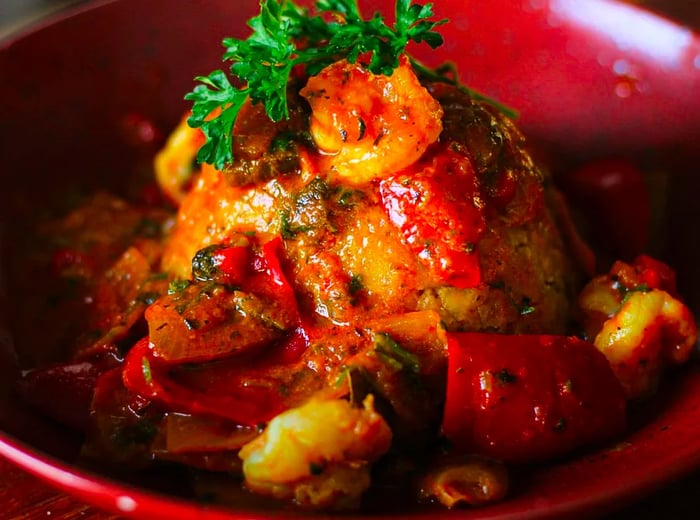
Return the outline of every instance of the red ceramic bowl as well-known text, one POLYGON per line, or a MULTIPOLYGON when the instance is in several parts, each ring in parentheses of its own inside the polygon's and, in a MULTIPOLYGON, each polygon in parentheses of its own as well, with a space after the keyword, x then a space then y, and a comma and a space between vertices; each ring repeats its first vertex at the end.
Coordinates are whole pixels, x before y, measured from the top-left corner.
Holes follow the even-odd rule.
MULTIPOLYGON (((457 63, 464 81, 518 109, 522 128, 558 165, 612 154, 641 160, 663 189, 654 232, 654 252, 678 268, 681 290, 696 313, 700 308, 700 241, 695 238, 700 224, 700 177, 697 173, 700 156, 700 40, 694 33, 636 8, 606 0, 494 0, 486 1, 436 0, 436 13, 453 21, 442 29, 448 43, 433 55, 416 48, 417 55, 432 64, 448 59, 457 63)), ((3 161, 0 200, 0 241, 3 265, 16 265, 29 218, 55 202, 55 194, 75 183, 92 188, 104 187, 123 192, 127 174, 150 156, 158 143, 134 145, 133 134, 134 113, 150 122, 162 133, 167 133, 187 107, 181 96, 193 86, 192 77, 217 68, 224 35, 246 35, 244 21, 257 11, 257 1, 220 0, 102 0, 0 42, 0 155, 3 161)), ((505 502, 484 509, 444 512, 445 517, 457 519, 545 518, 564 514, 586 516, 612 510, 700 466, 700 371, 697 360, 668 380, 663 394, 651 404, 622 443, 540 469, 505 502)), ((12 324, 18 313, 34 317, 39 328, 43 316, 33 316, 15 282, 0 284, 0 454, 69 493, 110 511, 142 518, 267 518, 271 514, 234 507, 217 509, 103 476, 72 465, 80 440, 21 404, 11 392, 22 365, 22 338, 14 336, 12 324)), ((395 516, 434 518, 434 513, 402 511, 395 516)), ((1 271, 0 282, 16 279, 18 272, 1 271)))

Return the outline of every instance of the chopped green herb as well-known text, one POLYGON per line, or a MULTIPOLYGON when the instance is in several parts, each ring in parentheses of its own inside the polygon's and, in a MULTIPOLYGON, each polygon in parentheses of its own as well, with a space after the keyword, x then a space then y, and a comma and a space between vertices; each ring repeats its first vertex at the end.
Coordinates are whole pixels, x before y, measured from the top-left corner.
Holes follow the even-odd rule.
POLYGON ((414 354, 401 347, 397 342, 393 340, 389 334, 383 333, 375 334, 374 343, 374 350, 384 360, 400 369, 404 369, 414 373, 420 373, 420 362, 418 357, 414 354))
MULTIPOLYGON (((346 366, 341 368, 341 370, 335 381, 335 387, 337 388, 341 386, 346 380, 349 380, 351 376, 350 371, 351 373, 351 368, 346 366)), ((351 381, 349 381, 350 385, 351 387, 351 381)))
POLYGON ((628 288, 620 284, 619 284, 617 288, 621 292, 622 296, 621 305, 624 305, 629 299, 633 293, 638 292, 645 293, 651 290, 647 284, 641 284, 632 288, 628 288))
POLYGON ((560 418, 552 429, 556 432, 561 432, 565 430, 567 426, 567 422, 564 418, 560 418))
POLYGON ((192 260, 192 275, 195 280, 203 282, 214 281, 219 271, 219 262, 213 254, 225 247, 220 244, 213 244, 197 251, 192 260))
POLYGON ((313 139, 309 132, 280 132, 271 141, 268 151, 272 153, 280 151, 288 151, 292 150, 297 142, 299 142, 309 146, 313 146, 313 139))
POLYGON ((523 316, 534 313, 536 309, 532 304, 531 300, 527 297, 523 297, 519 306, 519 315, 523 316))
POLYGON ((315 177, 295 195, 295 200, 296 204, 303 207, 318 203, 327 199, 329 194, 329 187, 325 180, 320 177, 315 177))
POLYGON ((321 475, 324 471, 325 467, 325 463, 321 463, 311 462, 309 465, 309 470, 310 474, 316 476, 321 475))
POLYGON ((291 221, 290 213, 287 209, 280 212, 280 233, 284 239, 294 239, 298 233, 303 233, 308 232, 311 228, 308 226, 302 226, 294 225, 291 221))
POLYGON ((356 205, 358 201, 363 199, 365 195, 362 191, 347 188, 342 186, 338 186, 336 190, 336 200, 338 205, 344 208, 350 208, 356 205))
POLYGON ((511 372, 506 369, 501 369, 500 371, 496 372, 495 376, 496 376, 497 380, 502 384, 514 384, 517 380, 517 376, 511 372))
POLYGON ((168 290, 168 295, 176 294, 182 292, 190 286, 192 282, 189 280, 182 280, 174 279, 169 283, 168 290))
POLYGON ((152 382, 152 373, 149 360, 145 357, 143 357, 141 362, 142 368, 142 372, 145 380, 148 385, 152 382))
POLYGON ((353 275, 350 280, 349 285, 349 291, 352 296, 364 289, 364 285, 362 280, 362 276, 358 274, 359 275, 353 275))

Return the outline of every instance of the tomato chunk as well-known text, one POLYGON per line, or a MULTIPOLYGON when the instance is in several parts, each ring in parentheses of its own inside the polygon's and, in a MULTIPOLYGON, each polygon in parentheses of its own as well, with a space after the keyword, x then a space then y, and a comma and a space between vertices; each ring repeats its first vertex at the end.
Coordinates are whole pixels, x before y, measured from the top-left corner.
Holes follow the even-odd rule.
POLYGON ((585 445, 611 439, 624 431, 626 422, 625 401, 622 389, 604 356, 592 345, 573 337, 541 335, 507 335, 476 333, 449 333, 448 338, 448 385, 442 432, 456 449, 490 456, 508 462, 524 462, 543 461, 585 445))
POLYGON ((478 181, 472 166, 467 160, 447 150, 421 172, 395 175, 381 181, 379 187, 382 204, 392 223, 400 229, 404 240, 419 258, 430 270, 438 281, 462 288, 474 287, 480 283, 481 276, 477 245, 485 229, 485 217, 483 212, 478 181))

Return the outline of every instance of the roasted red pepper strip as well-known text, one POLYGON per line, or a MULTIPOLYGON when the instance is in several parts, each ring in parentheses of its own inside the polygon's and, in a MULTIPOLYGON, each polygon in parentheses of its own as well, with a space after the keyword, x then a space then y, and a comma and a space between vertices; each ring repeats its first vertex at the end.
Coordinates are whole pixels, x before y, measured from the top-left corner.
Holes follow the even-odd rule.
POLYGON ((443 433, 456 449, 486 455, 508 462, 543 461, 589 444, 608 440, 624 432, 626 420, 626 404, 622 389, 604 356, 592 345, 572 337, 540 335, 508 335, 477 333, 448 333, 448 383, 443 425, 443 433))
POLYGON ((135 344, 125 359, 123 378, 125 387, 143 397, 165 405, 170 410, 199 415, 218 417, 231 420, 242 425, 254 426, 267 421, 282 411, 284 407, 277 392, 272 389, 266 389, 238 387, 235 379, 230 382, 230 393, 225 395, 215 392, 206 392, 195 390, 174 380, 169 373, 174 367, 163 364, 154 354, 146 337, 135 344))
POLYGON ((477 244, 485 229, 485 219, 479 197, 479 184, 471 164, 464 157, 455 155, 448 150, 442 153, 420 172, 414 173, 398 174, 383 180, 379 184, 379 192, 383 206, 392 223, 400 229, 405 241, 440 282, 463 288, 477 286, 481 280, 479 258, 476 250, 477 244))

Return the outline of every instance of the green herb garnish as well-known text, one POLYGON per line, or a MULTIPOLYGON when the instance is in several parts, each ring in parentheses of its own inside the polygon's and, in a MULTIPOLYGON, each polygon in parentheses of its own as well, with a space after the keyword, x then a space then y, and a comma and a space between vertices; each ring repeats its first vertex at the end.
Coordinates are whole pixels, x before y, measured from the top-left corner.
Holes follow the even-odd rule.
POLYGON ((317 0, 315 8, 317 15, 311 16, 309 10, 296 5, 292 0, 261 0, 261 13, 247 22, 253 32, 246 40, 227 38, 222 42, 226 50, 223 59, 232 62, 229 71, 240 87, 234 86, 225 71, 217 70, 208 75, 195 78, 200 84, 184 97, 193 102, 192 113, 187 122, 192 128, 201 128, 206 137, 206 142, 198 152, 197 161, 211 164, 221 170, 232 162, 232 129, 241 108, 249 97, 253 104, 262 103, 270 120, 279 121, 288 117, 287 88, 292 70, 299 65, 304 65, 309 76, 315 74, 325 67, 343 58, 354 64, 362 54, 369 59, 368 68, 372 73, 390 75, 399 63, 399 58, 410 41, 424 42, 434 48, 444 43, 441 35, 432 29, 448 20, 428 21, 433 15, 432 5, 411 4, 411 0, 396 0, 395 26, 389 27, 378 13, 368 20, 363 19, 355 0, 317 0))
POLYGON ((374 352, 382 358, 386 362, 399 370, 405 370, 416 374, 420 373, 421 367, 419 357, 400 346, 389 334, 383 333, 377 333, 374 338, 374 352))

